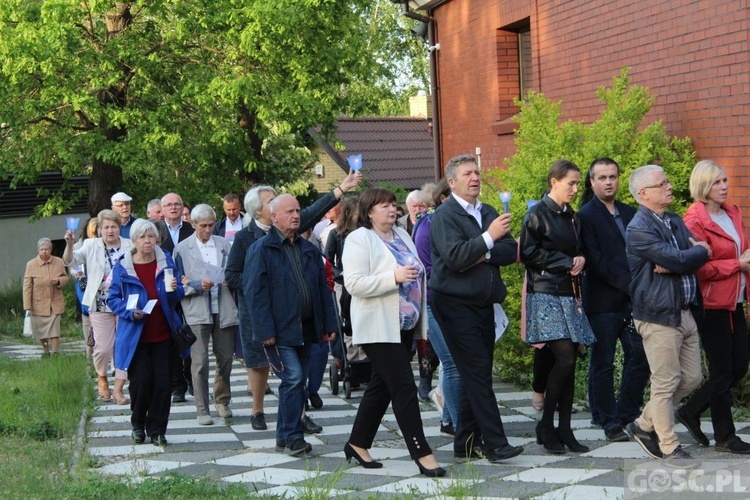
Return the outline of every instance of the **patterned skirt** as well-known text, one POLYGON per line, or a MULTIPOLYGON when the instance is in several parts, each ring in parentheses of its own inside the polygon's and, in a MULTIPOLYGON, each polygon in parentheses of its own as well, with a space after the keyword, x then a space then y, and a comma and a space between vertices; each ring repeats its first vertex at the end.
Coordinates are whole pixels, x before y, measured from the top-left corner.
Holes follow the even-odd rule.
POLYGON ((594 333, 582 308, 572 296, 558 296, 540 293, 528 293, 526 299, 526 342, 530 344, 543 343, 563 339, 569 339, 578 344, 589 345, 596 341, 594 333))

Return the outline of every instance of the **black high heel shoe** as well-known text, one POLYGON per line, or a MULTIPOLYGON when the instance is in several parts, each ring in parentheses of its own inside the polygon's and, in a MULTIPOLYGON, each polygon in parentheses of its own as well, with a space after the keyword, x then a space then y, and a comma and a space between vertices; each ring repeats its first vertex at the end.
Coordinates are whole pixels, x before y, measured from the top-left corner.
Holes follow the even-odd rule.
POLYGON ((539 422, 536 427, 536 440, 537 444, 541 444, 548 453, 553 454, 565 454, 565 447, 560 440, 554 427, 542 426, 542 422, 539 422))
POLYGON ((584 453, 590 451, 590 448, 586 446, 579 443, 575 437, 571 429, 563 430, 557 428, 557 434, 559 441, 571 451, 575 453, 584 453))
POLYGON ((346 443, 344 447, 344 451, 346 458, 349 463, 351 462, 351 458, 353 458, 364 468, 372 469, 384 467, 382 463, 374 460, 370 461, 366 461, 353 449, 349 443, 346 443))
POLYGON ((427 469, 420 463, 418 459, 415 459, 414 461, 418 467, 421 474, 427 477, 442 477, 446 475, 446 470, 439 466, 433 469, 427 469))

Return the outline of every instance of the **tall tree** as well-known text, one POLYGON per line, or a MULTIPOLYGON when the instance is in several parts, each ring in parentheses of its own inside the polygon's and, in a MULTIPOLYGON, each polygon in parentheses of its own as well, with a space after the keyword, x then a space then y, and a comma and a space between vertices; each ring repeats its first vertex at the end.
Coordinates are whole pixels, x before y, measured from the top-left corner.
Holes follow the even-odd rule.
MULTIPOLYGON (((0 176, 14 175, 14 183, 33 181, 42 170, 61 170, 66 177, 87 172, 91 175, 88 203, 92 213, 109 205, 109 195, 124 186, 145 198, 176 189, 189 199, 206 200, 258 181, 282 183, 302 178, 306 167, 304 131, 317 124, 330 133, 337 116, 355 102, 354 111, 377 107, 361 103, 375 100, 353 90, 361 82, 380 81, 389 74, 370 48, 369 16, 373 5, 366 0, 190 0, 135 0, 128 3, 72 0, 4 0, 0 5, 0 124, 0 176)), ((43 216, 66 208, 72 201, 53 196, 39 212, 43 216)))

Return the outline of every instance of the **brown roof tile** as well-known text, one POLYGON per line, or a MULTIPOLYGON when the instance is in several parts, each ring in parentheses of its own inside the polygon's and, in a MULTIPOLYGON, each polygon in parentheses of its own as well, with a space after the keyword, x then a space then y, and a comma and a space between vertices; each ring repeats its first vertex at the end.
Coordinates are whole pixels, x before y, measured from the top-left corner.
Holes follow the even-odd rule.
POLYGON ((389 182, 401 185, 408 189, 417 189, 427 182, 434 181, 434 160, 433 139, 429 130, 429 120, 422 118, 400 117, 376 117, 372 118, 339 118, 336 138, 346 149, 337 153, 345 161, 348 156, 361 153, 363 158, 363 171, 371 184, 376 185, 383 182, 389 182))

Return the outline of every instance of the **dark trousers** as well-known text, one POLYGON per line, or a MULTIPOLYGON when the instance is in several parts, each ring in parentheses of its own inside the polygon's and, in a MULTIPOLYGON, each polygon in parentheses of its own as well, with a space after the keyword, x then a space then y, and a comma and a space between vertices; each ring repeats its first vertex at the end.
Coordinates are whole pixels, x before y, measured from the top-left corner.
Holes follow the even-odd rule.
POLYGON ((632 422, 640 415, 643 403, 644 391, 649 379, 650 371, 647 358, 644 351, 642 339, 632 323, 630 310, 617 312, 599 313, 587 315, 597 340, 590 348, 589 379, 589 401, 593 418, 605 431, 632 422), (615 398, 614 379, 614 361, 617 340, 621 342, 624 358, 619 394, 619 398, 615 398))
POLYGON ((431 291, 431 309, 440 327, 462 381, 465 395, 459 407, 459 419, 454 442, 454 451, 464 452, 477 444, 472 442, 475 436, 482 435, 485 449, 490 451, 508 444, 492 385, 492 374, 495 336, 494 329, 494 314, 492 306, 478 306, 474 304, 459 301, 455 298, 431 291))
POLYGON ((735 436, 735 428, 731 412, 732 397, 731 387, 743 378, 748 369, 749 344, 748 339, 748 330, 743 307, 739 304, 734 312, 726 310, 705 310, 702 320, 696 317, 702 345, 705 351, 708 363, 709 378, 689 399, 682 410, 697 419, 710 406, 715 442, 724 443, 735 436))
POLYGON ((138 343, 128 372, 129 380, 129 390, 131 401, 131 425, 134 430, 145 430, 148 436, 165 435, 170 414, 171 398, 171 379, 173 352, 177 350, 171 340, 154 343, 138 343))
POLYGON ((367 449, 371 448, 374 439, 388 406, 392 403, 393 411, 412 459, 416 459, 432 454, 424 434, 417 395, 417 390, 410 362, 413 330, 401 332, 401 344, 381 343, 366 344, 362 346, 371 363, 372 369, 371 379, 361 400, 349 440, 352 445, 367 449))
POLYGON ((171 355, 172 359, 171 388, 173 393, 184 395, 187 391, 189 383, 192 386, 192 371, 191 373, 192 360, 189 354, 189 350, 186 358, 183 358, 181 350, 180 352, 175 346, 171 355))

